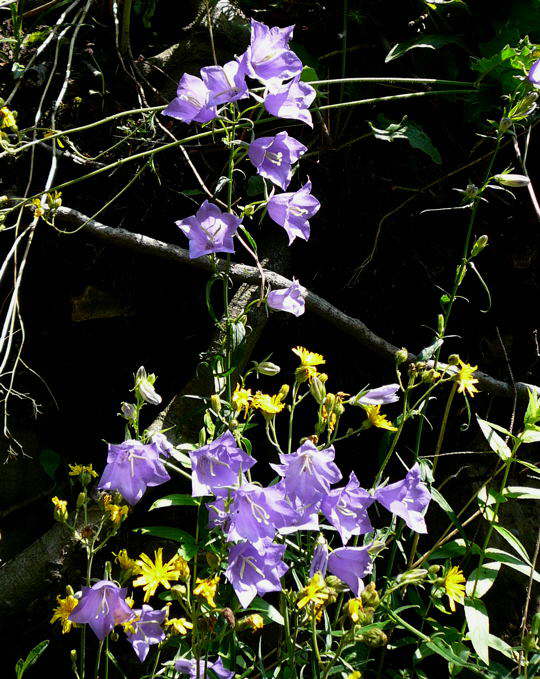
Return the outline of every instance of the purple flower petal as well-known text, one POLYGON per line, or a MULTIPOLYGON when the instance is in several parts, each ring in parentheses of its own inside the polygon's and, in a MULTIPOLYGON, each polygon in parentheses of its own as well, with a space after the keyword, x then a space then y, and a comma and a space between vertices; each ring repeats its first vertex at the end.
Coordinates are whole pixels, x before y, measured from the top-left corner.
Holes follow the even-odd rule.
POLYGON ((249 145, 248 156, 258 173, 286 191, 292 176, 291 166, 307 151, 306 147, 294 138, 289 136, 285 130, 272 137, 263 137, 256 139, 249 145))
POLYGON ((134 617, 134 611, 124 602, 127 590, 110 581, 102 580, 90 587, 83 587, 82 597, 76 607, 69 616, 69 620, 78 624, 89 624, 99 640, 103 640, 115 626, 134 617))
POLYGON ((359 403, 367 405, 382 405, 397 402, 399 398, 398 392, 401 387, 397 384, 389 384, 368 391, 359 399, 359 403))
POLYGON ((218 116, 215 106, 209 104, 210 92, 204 83, 200 78, 185 73, 179 81, 176 98, 163 110, 162 114, 178 119, 186 123, 195 122, 206 123, 218 116))
POLYGON ((282 311, 293 314, 297 317, 303 314, 305 310, 305 298, 307 291, 302 287, 298 281, 293 279, 292 285, 288 288, 280 289, 271 291, 267 296, 267 304, 271 309, 282 311))
POLYGON ((362 578, 371 573, 373 565, 367 547, 343 547, 332 551, 328 558, 328 570, 348 585, 355 596, 359 596, 364 588, 364 584, 362 578))
POLYGON ((302 188, 295 192, 276 194, 269 199, 267 205, 268 213, 272 220, 284 228, 288 235, 290 244, 298 237, 308 241, 310 234, 310 230, 309 219, 320 210, 320 202, 310 193, 312 186, 309 180, 302 188))
POLYGON ((428 533, 424 517, 431 499, 430 492, 422 481, 419 464, 415 464, 409 471, 403 480, 394 483, 383 487, 379 487, 375 492, 375 499, 391 512, 404 520, 408 527, 419 533, 428 533))
POLYGON ((273 92, 267 94, 264 103, 266 109, 270 114, 280 118, 301 120, 313 128, 312 118, 309 107, 313 102, 316 96, 316 92, 313 87, 306 83, 300 82, 299 75, 296 78, 278 88, 273 92))
POLYGON ((373 530, 368 514, 366 509, 376 500, 367 491, 361 488, 355 474, 351 472, 349 481, 345 487, 331 490, 327 494, 322 503, 321 510, 328 520, 338 531, 345 545, 353 535, 362 535, 373 530))
POLYGON ((215 205, 205 200, 195 215, 175 222, 189 240, 189 255, 191 260, 206 255, 219 252, 234 253, 234 246, 233 237, 241 222, 240 218, 230 213, 223 212, 215 205))
POLYGON ((148 654, 150 646, 160 643, 165 637, 162 625, 166 616, 166 609, 155 610, 147 604, 143 604, 142 609, 133 611, 137 618, 132 624, 136 632, 126 632, 127 638, 141 662, 145 660, 148 654))

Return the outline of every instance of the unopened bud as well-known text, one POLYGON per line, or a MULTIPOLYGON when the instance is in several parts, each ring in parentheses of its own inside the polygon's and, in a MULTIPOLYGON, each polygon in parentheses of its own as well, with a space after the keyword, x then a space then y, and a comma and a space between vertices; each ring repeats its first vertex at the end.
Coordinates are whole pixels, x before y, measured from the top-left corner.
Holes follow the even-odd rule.
POLYGON ((122 402, 121 407, 121 414, 126 420, 131 421, 136 418, 137 410, 135 405, 127 402, 122 402))
POLYGON ((331 576, 326 577, 325 581, 327 586, 337 592, 344 592, 348 591, 348 587, 341 579, 333 575, 329 575, 331 576))
POLYGON ((87 500, 87 495, 85 491, 81 491, 77 497, 76 506, 78 508, 82 507, 86 502, 87 500))
POLYGON ((453 365, 454 366, 458 365, 460 360, 459 355, 455 354, 451 354, 448 358, 447 362, 448 362, 449 365, 453 365))
POLYGON ((428 568, 428 572, 431 574, 436 574, 441 571, 441 566, 437 564, 434 564, 428 568))
POLYGON ((375 587, 375 583, 371 581, 365 588, 362 592, 360 597, 364 606, 375 608, 379 605, 380 601, 379 595, 375 587))
POLYGON ((395 354, 395 358, 396 364, 400 365, 401 364, 406 361, 408 357, 408 353, 407 349, 403 347, 403 348, 399 349, 395 354))
POLYGON ((511 119, 506 117, 501 120, 501 121, 499 125, 499 131, 500 133, 504 133, 506 132, 512 127, 513 123, 511 119))
POLYGON ((323 402, 324 407, 326 408, 328 412, 332 412, 335 404, 335 400, 336 398, 334 394, 330 393, 328 394, 327 394, 323 402))
POLYGON ((217 569, 219 565, 220 561, 219 557, 215 554, 211 552, 206 552, 205 555, 206 560, 209 567, 213 569, 217 569))
POLYGON ((156 391, 153 385, 157 377, 153 374, 147 375, 145 368, 142 366, 137 370, 135 386, 141 398, 147 403, 154 405, 159 405, 162 400, 161 396, 156 391))
POLYGON ((234 628, 236 627, 236 621, 235 616, 233 612, 230 608, 227 607, 222 609, 221 614, 229 626, 229 627, 234 628))
POLYGON ((315 376, 310 383, 310 390, 311 394, 315 400, 318 404, 322 404, 326 396, 326 389, 323 383, 319 378, 319 376, 315 376))
POLYGON ((388 639, 387 635, 380 629, 376 628, 367 631, 361 635, 360 640, 368 646, 374 648, 379 647, 386 646, 388 639))
POLYGON ((518 188, 527 186, 530 184, 530 180, 528 176, 517 174, 510 174, 505 173, 499 174, 493 177, 500 185, 513 188, 518 188))
POLYGON ((400 583, 405 584, 416 584, 424 581, 429 572, 425 569, 413 569, 399 575, 397 579, 400 583))
POLYGON ((488 244, 488 235, 482 235, 477 239, 472 248, 470 257, 476 257, 488 244))
POLYGON ((288 394, 290 390, 290 389, 289 385, 285 384, 279 389, 281 390, 277 393, 282 397, 282 399, 286 397, 288 394))
POLYGON ((181 585, 173 585, 175 586, 171 587, 170 592, 177 600, 182 600, 184 597, 187 591, 185 586, 181 585))
POLYGON ((213 394, 210 399, 212 410, 216 413, 220 413, 221 409, 221 400, 218 394, 213 394))
POLYGON ((268 361, 263 361, 255 366, 256 372, 262 375, 267 376, 274 376, 280 373, 280 367, 277 365, 268 361))

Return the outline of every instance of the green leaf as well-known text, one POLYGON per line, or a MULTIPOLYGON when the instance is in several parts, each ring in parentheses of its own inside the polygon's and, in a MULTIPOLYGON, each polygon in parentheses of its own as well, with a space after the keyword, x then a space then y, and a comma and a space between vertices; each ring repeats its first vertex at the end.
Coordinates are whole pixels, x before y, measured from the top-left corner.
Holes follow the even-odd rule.
POLYGON ((466 598, 464 604, 465 616, 467 621, 469 637, 473 647, 480 659, 489 665, 489 619, 485 605, 478 599, 466 598))
POLYGON ((516 660, 516 653, 509 644, 498 637, 489 633, 488 639, 488 643, 489 647, 500 652, 512 660, 516 660))
POLYGON ((171 540, 180 544, 179 554, 189 561, 197 552, 197 545, 193 536, 178 528, 166 526, 151 526, 149 527, 140 527, 133 530, 142 534, 171 540))
POLYGON ((263 616, 276 623, 280 625, 284 625, 284 620, 281 614, 276 608, 259 597, 256 597, 250 605, 249 608, 260 612, 264 615, 263 616))
POLYGON ((301 73, 300 80, 303 82, 309 82, 316 81, 320 79, 315 69, 309 66, 304 66, 301 73))
POLYGON ((28 654, 25 660, 21 659, 18 660, 15 667, 17 679, 21 679, 21 678, 29 667, 31 667, 39 658, 49 645, 49 640, 44 640, 35 646, 28 654))
POLYGON ((498 532, 526 563, 530 563, 530 558, 525 548, 515 535, 505 527, 498 525, 494 525, 494 529, 498 532))
POLYGON ((435 488, 432 488, 431 491, 432 498, 441 508, 447 515, 458 530, 463 536, 466 540, 466 534, 462 527, 459 519, 449 504, 439 491, 435 488))
POLYGON ((511 457, 511 450, 504 441, 494 430, 490 423, 481 419, 477 414, 476 418, 480 428, 486 439, 491 449, 498 454, 501 459, 506 460, 511 457))
POLYGON ((39 455, 39 461, 42 467, 46 473, 50 478, 54 480, 56 472, 60 464, 61 459, 59 454, 55 451, 51 449, 43 449, 39 455))
POLYGON ((522 443, 535 443, 540 441, 540 428, 535 426, 534 428, 531 427, 526 429, 521 433, 519 437, 522 443))
POLYGON ((447 35, 425 35, 394 45, 388 54, 385 59, 385 64, 401 56, 412 49, 425 48, 434 49, 438 49, 450 44, 461 44, 461 40, 455 36, 447 35))
POLYGON ((440 638, 437 638, 425 643, 425 646, 435 653, 441 656, 455 665, 462 667, 469 667, 471 665, 455 654, 449 646, 440 638))
MULTIPOLYGON (((507 552, 496 548, 489 548, 485 554, 485 558, 496 560, 509 567, 523 574, 530 579, 531 573, 531 565, 523 562, 524 561, 507 552)), ((540 583, 540 573, 534 570, 532 573, 533 580, 540 583)))
POLYGON ((420 126, 410 121, 407 126, 407 139, 412 147, 422 151, 431 157, 434 163, 441 164, 442 160, 440 153, 434 145, 429 137, 420 126))
POLYGON ((264 189, 265 185, 264 181, 262 177, 258 175, 254 175, 249 178, 247 185, 247 195, 250 197, 255 197, 264 194, 264 189))
POLYGON ((501 562, 488 562, 477 568, 472 571, 466 583, 466 593, 469 597, 473 595, 477 598, 480 598, 492 587, 499 572, 501 566, 501 562))
POLYGON ((190 495, 184 494, 172 494, 163 497, 155 501, 150 507, 148 511, 151 511, 155 509, 174 506, 198 506, 200 502, 199 498, 195 498, 190 495))
POLYGON ((540 488, 530 487, 512 486, 508 486, 504 492, 504 496, 523 500, 525 499, 540 500, 540 488))

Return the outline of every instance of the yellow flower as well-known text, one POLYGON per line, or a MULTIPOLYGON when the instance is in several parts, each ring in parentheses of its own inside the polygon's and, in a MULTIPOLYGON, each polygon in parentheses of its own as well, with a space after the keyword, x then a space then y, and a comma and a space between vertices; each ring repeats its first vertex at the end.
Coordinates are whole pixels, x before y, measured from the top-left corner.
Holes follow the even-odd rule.
POLYGON ((111 522, 118 525, 127 517, 129 510, 129 506, 125 505, 120 506, 112 503, 106 503, 105 509, 111 522))
POLYGON ((449 606, 452 611, 456 610, 455 602, 462 604, 464 599, 465 589, 465 584, 466 580, 463 573, 459 568, 454 566, 448 570, 444 578, 443 586, 449 601, 449 606))
POLYGON ((348 675, 347 678, 348 679, 361 679, 362 675, 360 671, 354 671, 348 675))
POLYGON ((300 359, 301 365, 296 371, 296 376, 299 381, 304 381, 313 379, 318 373, 316 366, 325 364, 325 360, 322 355, 312 352, 300 346, 291 349, 300 359))
POLYGON ((362 405, 367 415, 369 423, 373 426, 391 431, 397 431, 397 427, 396 427, 388 420, 386 415, 380 413, 381 405, 362 405))
POLYGON ((134 616, 134 617, 129 619, 129 620, 122 622, 121 624, 125 633, 128 633, 135 634, 137 630, 136 631, 135 623, 139 621, 140 620, 140 616, 134 616))
POLYGON ((210 607, 215 608, 216 606, 215 601, 215 597, 219 580, 219 574, 211 578, 202 579, 197 577, 196 586, 193 591, 194 595, 204 598, 210 607))
POLYGON ((66 520, 68 516, 67 507, 67 501, 60 499, 56 496, 51 499, 54 507, 54 515, 57 520, 62 521, 66 520))
POLYGON ((78 604, 78 600, 73 595, 69 594, 63 599, 59 596, 57 596, 57 607, 53 609, 53 615, 50 621, 51 624, 58 620, 59 620, 62 626, 62 633, 65 634, 69 632, 74 625, 74 624, 69 618, 69 616, 78 604))
POLYGON ((176 563, 176 555, 168 562, 164 564, 162 555, 163 549, 159 548, 154 554, 154 563, 149 556, 143 553, 136 562, 140 575, 133 583, 133 587, 143 586, 145 593, 144 602, 147 602, 154 593, 160 584, 167 589, 170 589, 170 581, 175 581, 179 579, 180 575, 176 563))
POLYGON ((8 108, 8 107, 4 106, 0 108, 0 114, 1 118, 0 127, 3 128, 17 128, 16 118, 13 112, 8 108))
POLYGON ((259 391, 253 396, 252 407, 260 410, 266 415, 274 415, 282 411, 285 405, 282 401, 284 395, 281 391, 275 395, 267 395, 259 391))
POLYGON ((471 398, 479 391, 474 385, 478 383, 478 380, 473 377, 474 373, 478 366, 472 366, 459 359, 459 369, 456 374, 455 379, 458 385, 458 393, 467 393, 471 398))
POLYGON ((187 634, 189 630, 193 629, 193 624, 184 618, 171 618, 165 622, 165 626, 172 628, 173 633, 183 635, 187 634))
POLYGON ((240 630, 248 628, 254 631, 264 628, 264 618, 259 614, 255 613, 245 617, 238 621, 236 626, 238 630, 240 630))
POLYGON ((71 476, 80 476, 84 474, 88 474, 92 477, 96 477, 98 476, 97 472, 93 469, 92 465, 78 465, 80 464, 72 465, 70 463, 69 468, 70 469, 69 474, 71 476))
POLYGON ((126 549, 122 549, 117 553, 115 560, 122 570, 129 571, 133 574, 135 574, 139 571, 139 567, 134 559, 130 558, 128 554, 126 549))
POLYGON ((251 404, 252 396, 251 389, 245 389, 238 385, 237 385, 232 395, 232 403, 236 411, 236 412, 240 413, 243 409, 246 417, 251 404))
POLYGON ((363 604, 361 598, 350 598, 346 605, 347 612, 351 620, 355 624, 359 622, 361 614, 363 613, 363 604))
POLYGON ((187 562, 182 556, 177 554, 171 559, 169 563, 173 566, 174 570, 178 575, 178 579, 188 582, 190 575, 190 570, 187 562))
POLYGON ((320 619, 324 606, 330 598, 330 592, 324 578, 320 572, 316 572, 313 577, 309 580, 308 585, 300 593, 297 603, 297 607, 301 609, 307 606, 311 609, 312 614, 318 619, 320 619))

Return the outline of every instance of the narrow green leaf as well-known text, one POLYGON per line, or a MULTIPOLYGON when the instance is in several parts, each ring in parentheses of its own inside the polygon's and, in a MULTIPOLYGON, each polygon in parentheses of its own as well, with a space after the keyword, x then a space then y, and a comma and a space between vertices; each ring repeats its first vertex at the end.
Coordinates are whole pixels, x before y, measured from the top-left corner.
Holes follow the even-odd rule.
POLYGON ((481 430, 485 437, 491 449, 498 454, 501 459, 506 460, 511 457, 511 451, 504 441, 494 430, 490 423, 487 422, 476 416, 477 421, 481 430))
POLYGON ((489 665, 489 646, 488 642, 489 636, 489 619, 485 605, 479 599, 465 598, 464 607, 468 628, 469 637, 474 649, 482 661, 489 665))
POLYGON ((29 667, 31 667, 39 658, 49 645, 49 640, 44 640, 38 644, 30 651, 25 659, 19 659, 16 664, 16 671, 17 679, 21 679, 21 678, 29 667))
POLYGON ((394 45, 388 54, 385 59, 385 64, 401 56, 407 52, 413 49, 423 48, 436 49, 443 47, 450 44, 459 44, 460 42, 459 38, 448 35, 425 35, 394 45))
POLYGON ((527 564, 530 564, 530 558, 524 546, 514 534, 506 528, 502 526, 498 525, 494 525, 494 528, 506 541, 517 553, 527 564))
POLYGON ((172 494, 163 497, 155 501, 150 507, 148 511, 151 511, 155 509, 174 506, 198 506, 200 502, 199 498, 195 498, 190 495, 184 494, 172 494))
MULTIPOLYGON (((489 548, 485 554, 485 558, 496 560, 509 567, 523 574, 529 578, 531 575, 531 565, 525 563, 519 558, 502 550, 494 548, 489 548)), ((533 580, 540 583, 540 574, 535 569, 532 574, 533 580)))
POLYGON ((194 537, 182 530, 174 527, 164 526, 151 526, 147 527, 133 528, 134 532, 138 532, 144 535, 149 535, 160 538, 168 539, 178 543, 181 545, 179 552, 186 560, 190 560, 197 552, 197 546, 194 537))
POLYGON ((477 568, 472 571, 466 583, 466 593, 469 597, 473 595, 477 598, 480 598, 492 587, 499 572, 501 566, 501 562, 488 562, 477 568))
POLYGON ((280 625, 284 625, 284 621, 283 617, 279 611, 273 606, 264 600, 257 596, 250 605, 249 608, 263 613, 263 617, 265 617, 280 625))
POLYGON ((505 489, 504 494, 506 497, 510 497, 518 499, 525 499, 540 500, 540 488, 529 487, 513 486, 509 486, 505 489))

